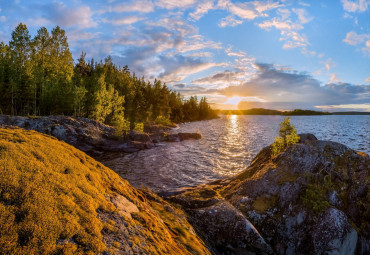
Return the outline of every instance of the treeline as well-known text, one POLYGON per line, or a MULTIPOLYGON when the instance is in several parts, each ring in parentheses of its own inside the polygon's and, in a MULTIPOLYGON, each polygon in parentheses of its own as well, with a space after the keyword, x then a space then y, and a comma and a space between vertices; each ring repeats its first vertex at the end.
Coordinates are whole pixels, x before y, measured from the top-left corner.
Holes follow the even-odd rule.
POLYGON ((57 114, 87 117, 115 126, 120 130, 132 129, 139 123, 159 123, 164 124, 207 119, 217 117, 216 112, 210 107, 205 98, 198 100, 195 96, 185 101, 179 93, 170 90, 165 84, 158 80, 150 82, 136 76, 130 72, 127 66, 119 67, 112 63, 112 59, 108 57, 103 61, 97 62, 92 59, 88 61, 85 58, 86 54, 82 53, 78 61, 74 62, 69 47, 65 31, 58 26, 49 33, 45 26, 39 29, 36 36, 32 39, 25 24, 20 23, 12 33, 9 44, 0 43, 0 113, 15 115, 53 115, 57 114))
POLYGON ((243 110, 225 110, 221 111, 221 114, 230 115, 276 115, 291 116, 300 115, 298 116, 313 115, 331 115, 331 113, 318 111, 308 110, 296 109, 292 111, 282 111, 269 109, 259 108, 251 108, 253 109, 243 110))

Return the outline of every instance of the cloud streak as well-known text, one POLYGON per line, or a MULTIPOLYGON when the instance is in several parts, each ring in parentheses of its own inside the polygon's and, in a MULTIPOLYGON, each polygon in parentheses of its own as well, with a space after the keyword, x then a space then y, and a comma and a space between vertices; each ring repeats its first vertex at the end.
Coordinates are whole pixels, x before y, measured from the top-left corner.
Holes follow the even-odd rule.
POLYGON ((229 97, 236 96, 243 96, 256 97, 268 102, 271 107, 275 102, 276 106, 289 105, 308 107, 312 108, 317 105, 363 104, 369 102, 370 98, 370 86, 364 85, 355 85, 347 83, 332 83, 321 86, 320 82, 307 73, 301 73, 283 68, 279 68, 270 64, 256 63, 257 73, 249 80, 238 86, 230 86, 224 89, 219 90, 218 93, 229 97))

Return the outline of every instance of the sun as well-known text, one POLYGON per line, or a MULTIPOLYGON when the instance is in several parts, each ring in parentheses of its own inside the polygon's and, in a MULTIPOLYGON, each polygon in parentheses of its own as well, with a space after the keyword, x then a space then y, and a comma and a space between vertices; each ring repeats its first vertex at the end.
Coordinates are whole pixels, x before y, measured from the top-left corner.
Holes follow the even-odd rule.
POLYGON ((238 105, 241 100, 242 102, 242 98, 238 96, 233 96, 235 97, 228 98, 224 103, 224 104, 233 105, 237 106, 238 105))

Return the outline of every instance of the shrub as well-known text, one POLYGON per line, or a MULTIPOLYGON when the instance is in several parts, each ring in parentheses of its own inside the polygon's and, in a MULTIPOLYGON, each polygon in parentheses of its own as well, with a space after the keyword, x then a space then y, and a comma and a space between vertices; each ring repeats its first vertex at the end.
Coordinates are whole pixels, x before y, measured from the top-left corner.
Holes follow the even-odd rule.
POLYGON ((144 128, 144 124, 142 123, 135 123, 134 126, 134 130, 139 132, 143 132, 144 128))
POLYGON ((170 121, 170 119, 165 117, 161 115, 160 115, 155 119, 154 123, 155 121, 155 124, 161 124, 159 125, 170 126, 174 124, 170 121))
POLYGON ((300 137, 297 134, 297 132, 294 126, 290 124, 290 120, 287 116, 284 121, 280 124, 279 137, 276 137, 274 142, 272 145, 272 155, 276 155, 290 146, 295 144, 299 141, 300 137))
POLYGON ((305 192, 301 198, 302 201, 305 206, 311 209, 316 213, 320 213, 326 210, 330 205, 327 199, 326 195, 327 189, 324 187, 320 185, 314 184, 309 184, 306 189, 305 192))

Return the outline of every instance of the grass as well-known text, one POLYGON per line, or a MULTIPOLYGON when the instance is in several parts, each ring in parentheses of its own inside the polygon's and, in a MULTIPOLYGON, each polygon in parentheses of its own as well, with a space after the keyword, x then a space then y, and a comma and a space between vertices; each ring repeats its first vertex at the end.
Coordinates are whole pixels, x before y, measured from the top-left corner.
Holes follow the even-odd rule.
MULTIPOLYGON (((166 216, 166 225, 161 218, 161 214, 151 207, 144 194, 132 187, 111 170, 75 148, 52 137, 33 131, 28 131, 20 129, 0 129, 0 253, 5 254, 95 254, 121 247, 119 242, 109 246, 103 241, 102 230, 106 229, 114 234, 117 229, 114 221, 103 222, 99 220, 98 211, 103 211, 111 213, 119 213, 118 209, 106 197, 122 195, 140 209, 132 219, 127 219, 128 227, 135 230, 132 235, 127 237, 130 241, 141 240, 139 245, 144 253, 159 254, 167 253, 174 254, 191 254, 193 249, 187 249, 187 243, 198 240, 196 234, 189 231, 187 240, 179 239, 167 225, 174 224, 175 227, 182 224, 191 227, 185 219, 179 223, 175 216, 166 216)), ((194 243, 206 251, 202 242, 198 241, 194 243)))

